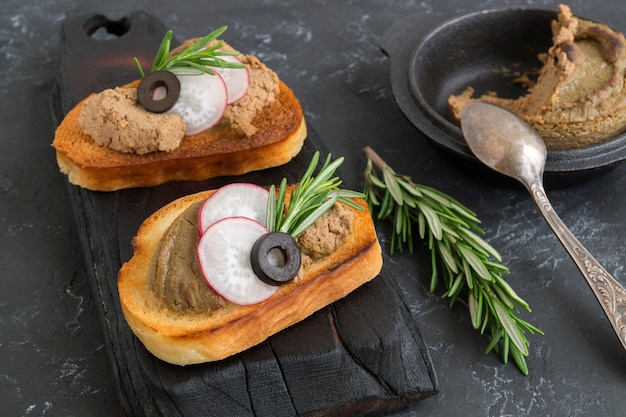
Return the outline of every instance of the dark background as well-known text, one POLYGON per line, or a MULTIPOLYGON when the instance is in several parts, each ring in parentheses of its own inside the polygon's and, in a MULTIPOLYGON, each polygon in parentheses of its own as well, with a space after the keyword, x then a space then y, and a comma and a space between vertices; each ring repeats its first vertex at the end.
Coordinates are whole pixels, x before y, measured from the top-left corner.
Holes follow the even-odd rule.
MULTIPOLYGON (((59 173, 50 144, 55 131, 48 104, 59 67, 59 27, 67 16, 96 10, 114 19, 134 10, 144 10, 162 20, 181 39, 200 36, 223 24, 229 25, 226 39, 243 52, 256 55, 293 88, 304 109, 308 124, 334 154, 346 156, 346 168, 342 172, 346 185, 359 190, 365 161, 360 149, 371 144, 398 172, 409 174, 416 182, 440 188, 476 211, 483 222, 487 240, 499 250, 512 273, 506 278, 534 310, 522 316, 546 331, 546 336, 530 336, 529 376, 522 376, 513 364, 504 365, 496 355, 483 355, 487 340, 471 329, 465 306, 449 310, 445 301, 427 291, 430 272, 426 252, 393 255, 392 261, 407 302, 429 348, 439 380, 439 394, 416 405, 400 415, 466 416, 625 416, 623 403, 626 384, 626 356, 583 278, 542 219, 523 188, 470 175, 442 153, 437 152, 405 118, 394 102, 389 77, 390 62, 377 45, 382 35, 395 21, 414 12, 432 17, 433 23, 457 13, 498 5, 527 3, 492 1, 272 1, 252 2, 243 0, 155 2, 54 0, 41 1, 3 0, 0 18, 0 199, 1 242, 0 259, 0 403, 4 415, 114 416, 121 413, 96 308, 97 299, 91 294, 64 177, 59 173)), ((615 278, 626 284, 624 242, 626 227, 625 166, 620 166, 586 182, 549 191, 549 197, 566 224, 615 278)), ((576 1, 568 3, 574 12, 626 31, 626 11, 620 1, 576 1)), ((388 247, 387 235, 380 233, 382 245, 388 247)), ((556 8, 556 2, 543 1, 542 5, 556 8)))

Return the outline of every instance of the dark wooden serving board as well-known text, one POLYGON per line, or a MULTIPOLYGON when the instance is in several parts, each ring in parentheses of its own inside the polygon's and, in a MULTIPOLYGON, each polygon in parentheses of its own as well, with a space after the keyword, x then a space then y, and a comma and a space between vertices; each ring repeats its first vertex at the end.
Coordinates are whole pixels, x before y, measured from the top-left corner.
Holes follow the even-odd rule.
MULTIPOLYGON (((68 184, 91 286, 99 307, 106 341, 119 391, 122 410, 128 416, 273 416, 372 415, 395 411, 437 392, 436 377, 418 329, 391 278, 389 267, 384 267, 381 275, 345 298, 241 354, 213 363, 183 367, 168 364, 152 356, 134 336, 124 320, 118 300, 117 275, 120 265, 132 256, 131 240, 143 220, 159 208, 178 197, 236 181, 252 182, 263 185, 276 184, 285 176, 291 183, 299 179, 316 149, 325 154, 323 143, 311 130, 303 151, 287 165, 234 178, 222 178, 199 182, 177 182, 155 187, 131 189, 107 193, 90 191, 68 184)), ((57 122, 80 100, 90 93, 131 81, 138 76, 131 58, 141 52, 138 57, 147 69, 166 29, 158 20, 142 12, 136 12, 115 23, 95 14, 67 18, 62 27, 61 64, 60 78, 52 98, 52 110, 57 122), (96 39, 91 33, 98 29, 115 33, 114 39, 96 39)))

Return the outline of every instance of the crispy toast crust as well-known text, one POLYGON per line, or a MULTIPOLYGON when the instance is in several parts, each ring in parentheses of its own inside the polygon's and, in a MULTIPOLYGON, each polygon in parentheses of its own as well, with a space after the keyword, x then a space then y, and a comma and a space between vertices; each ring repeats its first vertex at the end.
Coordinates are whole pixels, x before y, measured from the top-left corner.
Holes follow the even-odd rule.
POLYGON ((285 164, 298 154, 306 137, 306 126, 301 107, 292 90, 281 81, 279 93, 274 102, 267 106, 255 118, 253 123, 257 129, 256 133, 248 137, 239 131, 229 127, 220 125, 202 134, 184 138, 179 148, 169 152, 156 152, 144 155, 124 154, 100 145, 82 131, 77 121, 84 99, 69 112, 57 129, 52 145, 55 149, 58 164, 62 172, 67 174, 70 182, 88 189, 102 191, 113 191, 126 188, 158 185, 166 182, 182 180, 193 181, 228 175, 240 175, 251 171, 260 170, 285 164))
POLYGON ((144 221, 133 240, 134 256, 121 267, 118 277, 118 287, 123 314, 133 332, 154 355, 169 363, 185 365, 219 360, 240 352, 260 343, 272 335, 304 319, 318 310, 344 297, 361 285, 377 276, 382 267, 381 250, 367 205, 363 200, 357 200, 364 208, 363 212, 356 210, 351 233, 342 246, 330 255, 315 262, 304 270, 303 278, 281 286, 277 293, 263 302, 249 306, 236 305, 227 302, 225 307, 212 312, 183 314, 164 309, 148 286, 148 277, 161 239, 172 222, 192 204, 209 196, 215 191, 207 191, 180 198, 165 206, 144 221))

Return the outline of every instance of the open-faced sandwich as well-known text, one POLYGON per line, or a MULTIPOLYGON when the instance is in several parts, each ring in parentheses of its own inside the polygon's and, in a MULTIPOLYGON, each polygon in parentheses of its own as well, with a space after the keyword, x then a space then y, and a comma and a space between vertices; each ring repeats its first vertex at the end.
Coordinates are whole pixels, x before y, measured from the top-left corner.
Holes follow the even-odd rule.
POLYGON ((340 180, 332 175, 343 158, 331 162, 330 154, 317 176, 312 176, 320 156, 316 152, 309 168, 298 185, 287 185, 285 179, 279 186, 266 188, 244 183, 230 184, 218 189, 185 196, 166 205, 144 221, 133 240, 134 256, 120 268, 118 279, 119 294, 123 313, 132 331, 154 355, 172 364, 185 365, 219 360, 257 345, 272 335, 306 318, 316 311, 343 297, 378 274, 382 266, 382 256, 371 216, 362 194, 338 188, 340 180))
POLYGON ((90 95, 68 113, 57 129, 53 143, 59 167, 71 183, 93 190, 107 191, 144 186, 152 186, 175 180, 202 180, 216 176, 237 175, 285 164, 298 154, 306 137, 306 127, 301 107, 292 90, 270 69, 253 56, 241 54, 219 39, 227 27, 222 27, 203 38, 189 40, 171 51, 172 33, 168 32, 162 42, 150 73, 146 75, 137 61, 141 79, 129 84, 90 95))

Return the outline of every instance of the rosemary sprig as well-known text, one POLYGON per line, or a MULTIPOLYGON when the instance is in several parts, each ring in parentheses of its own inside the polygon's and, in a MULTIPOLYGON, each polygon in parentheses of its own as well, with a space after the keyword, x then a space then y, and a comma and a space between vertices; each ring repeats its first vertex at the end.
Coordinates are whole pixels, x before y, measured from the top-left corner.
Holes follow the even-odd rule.
MULTIPOLYGON (((221 50, 224 43, 221 39, 210 46, 208 46, 226 31, 227 26, 222 26, 204 37, 189 47, 178 54, 170 56, 170 50, 173 37, 173 33, 170 29, 163 38, 151 68, 151 72, 155 72, 161 70, 167 70, 173 72, 178 75, 195 75, 204 73, 215 74, 209 67, 232 68, 242 68, 246 65, 229 62, 221 58, 223 56, 235 56, 241 54, 235 51, 225 51, 221 50)), ((138 59, 135 56, 134 60, 142 78, 146 76, 138 59)))
POLYGON ((268 200, 266 225, 269 230, 287 233, 295 238, 301 234, 337 202, 341 202, 362 211, 364 208, 349 198, 364 198, 363 193, 339 188, 341 181, 337 176, 333 177, 336 170, 344 161, 343 156, 331 162, 332 154, 328 155, 317 176, 313 176, 315 170, 318 166, 320 156, 319 152, 315 152, 309 165, 297 187, 291 189, 288 204, 286 200, 287 194, 287 179, 283 178, 276 194, 276 188, 273 184, 269 189, 270 196, 277 196, 268 200))
POLYGON ((377 218, 388 220, 393 224, 391 243, 391 253, 397 248, 401 250, 405 244, 413 252, 413 233, 416 229, 420 238, 427 241, 431 256, 432 272, 429 291, 434 292, 441 280, 446 290, 443 296, 450 299, 450 308, 460 297, 467 300, 472 326, 482 334, 489 329, 491 339, 485 351, 501 352, 503 362, 508 363, 509 353, 522 373, 527 376, 528 368, 525 358, 528 354, 528 342, 524 332, 544 334, 541 330, 518 317, 520 307, 530 312, 529 304, 521 298, 502 277, 510 271, 503 265, 501 256, 494 248, 480 237, 485 232, 477 225, 481 222, 472 211, 451 197, 430 187, 413 183, 408 176, 399 175, 380 158, 373 149, 369 147, 364 149, 367 157, 364 194, 372 212, 378 208, 377 218), (382 178, 377 174, 375 166, 382 172, 382 178))

